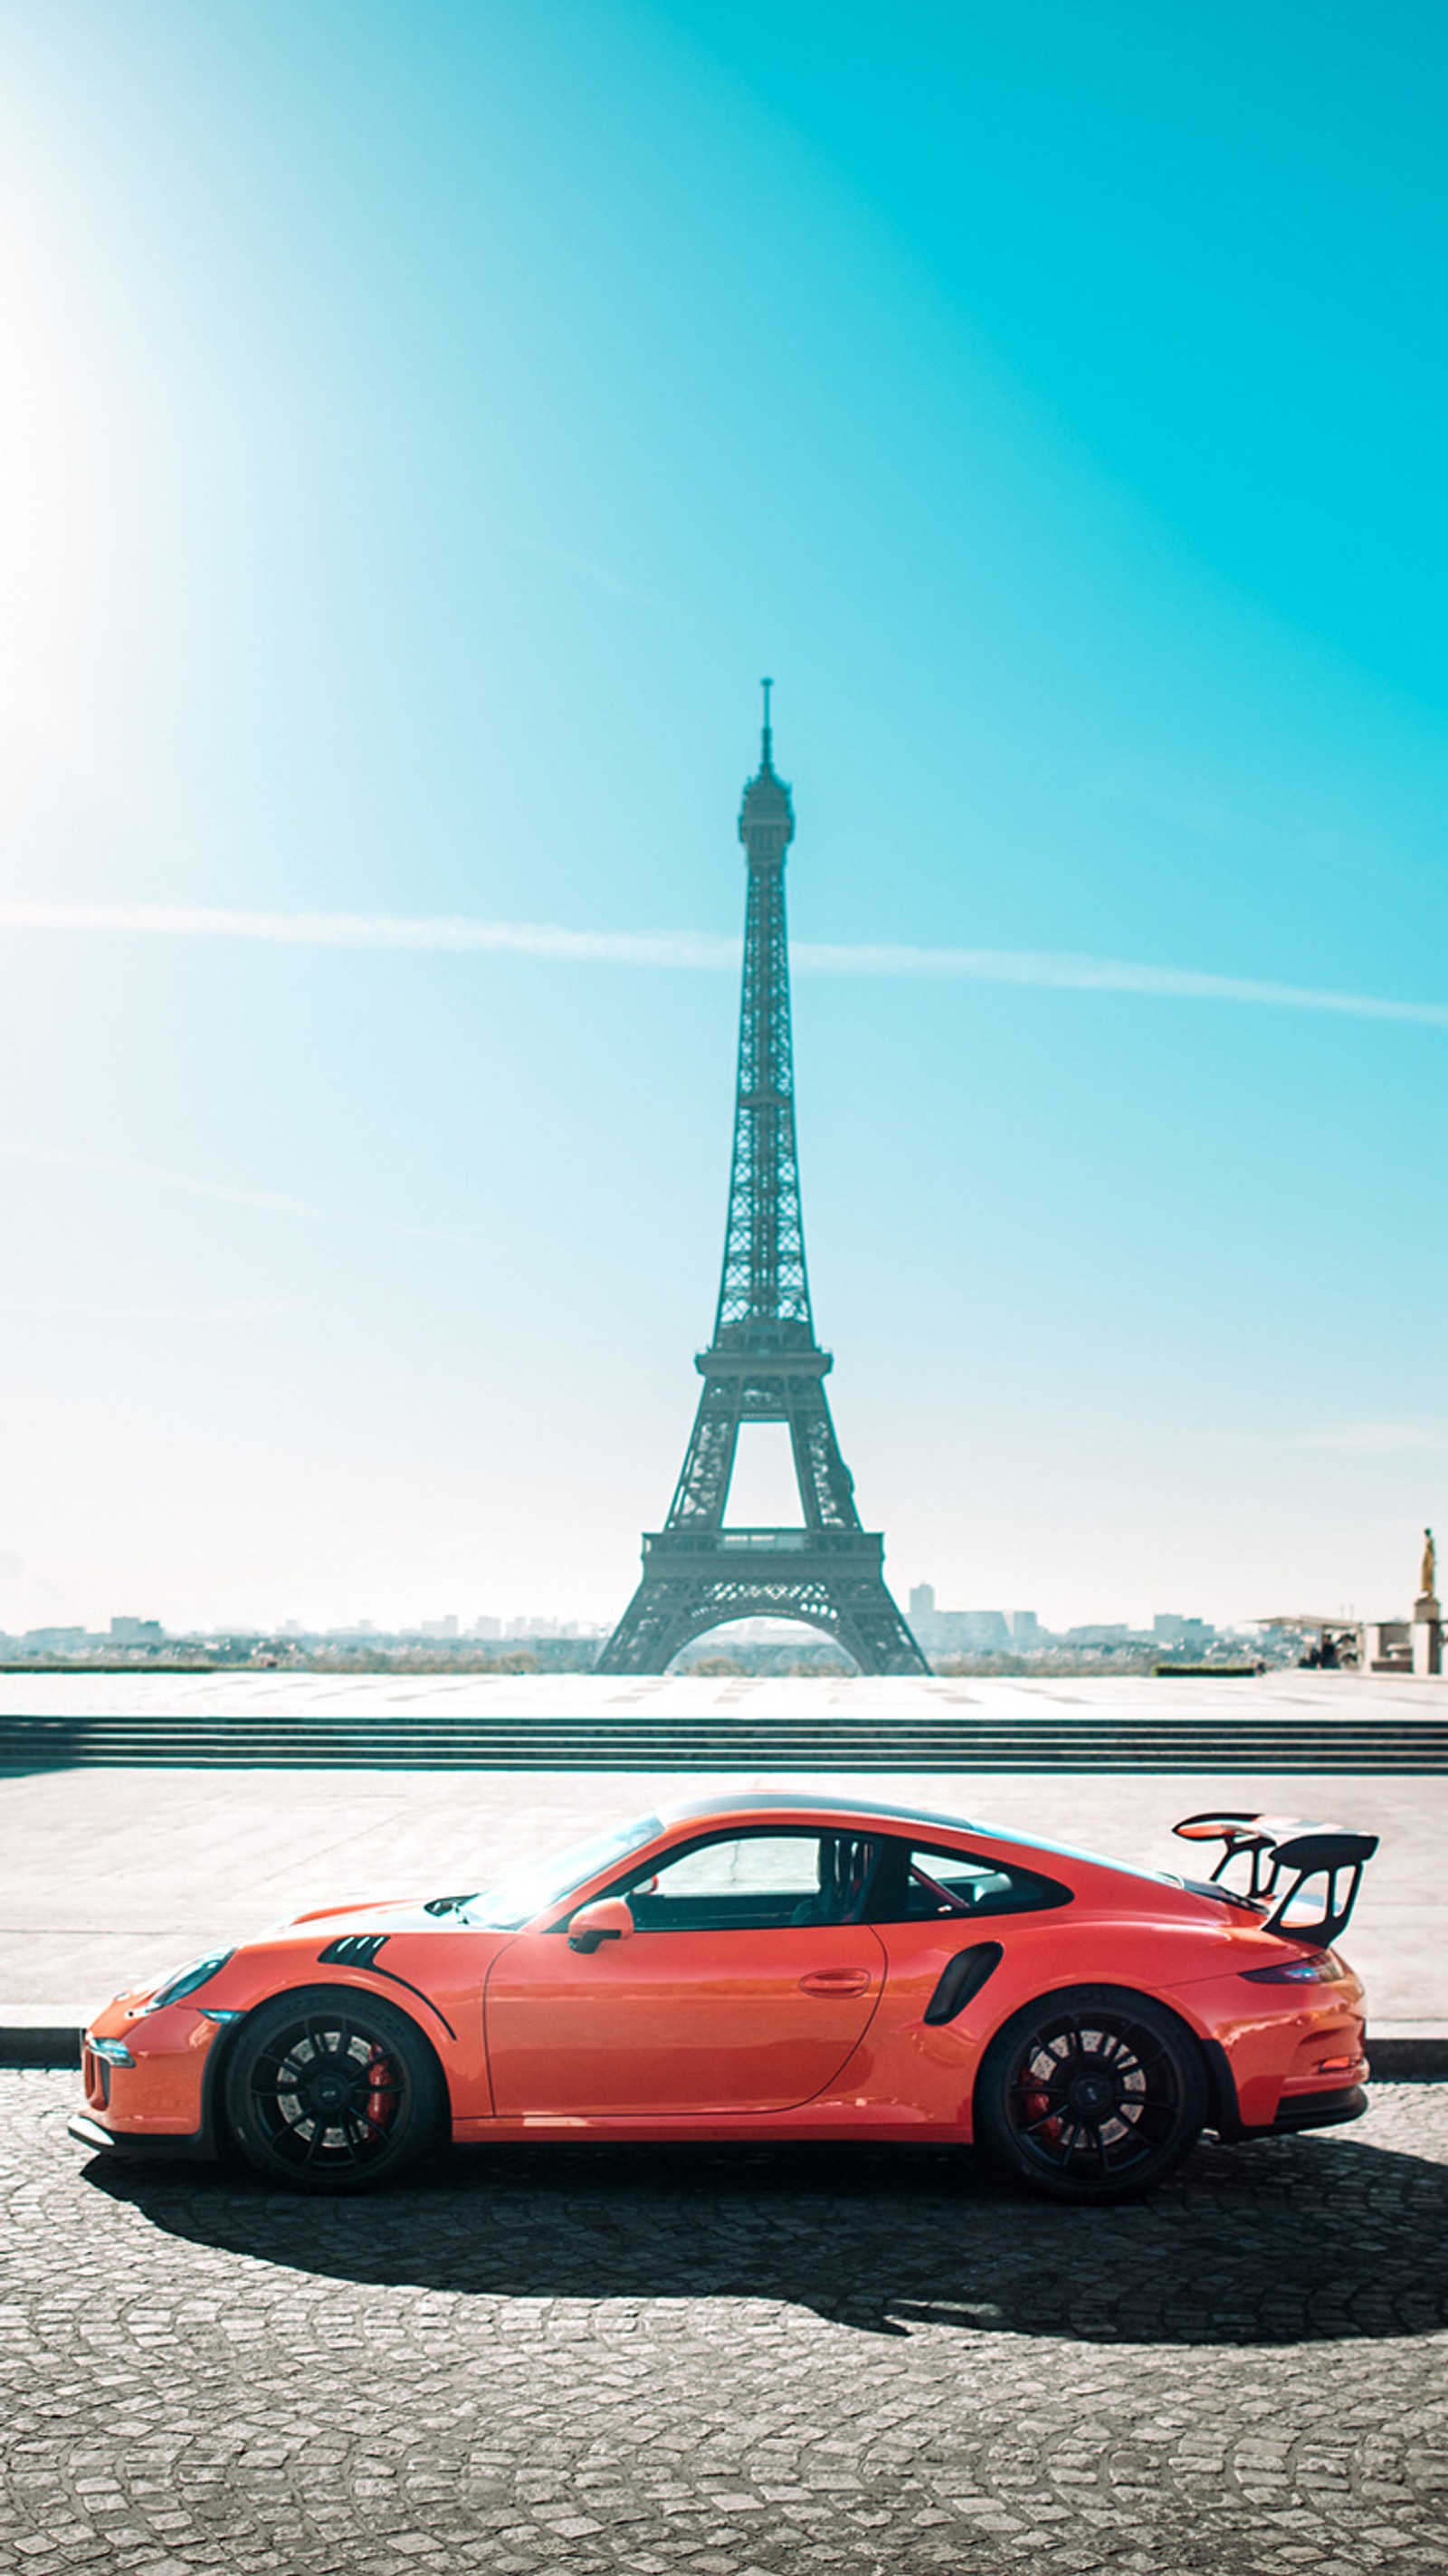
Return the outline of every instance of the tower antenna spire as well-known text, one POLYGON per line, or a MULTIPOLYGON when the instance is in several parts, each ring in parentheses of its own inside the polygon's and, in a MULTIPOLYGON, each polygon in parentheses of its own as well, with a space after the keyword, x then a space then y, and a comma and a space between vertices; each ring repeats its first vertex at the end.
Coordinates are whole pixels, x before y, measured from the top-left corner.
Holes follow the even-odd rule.
POLYGON ((761 682, 763 697, 762 764, 766 770, 772 767, 771 695, 774 684, 772 677, 764 677, 761 682))

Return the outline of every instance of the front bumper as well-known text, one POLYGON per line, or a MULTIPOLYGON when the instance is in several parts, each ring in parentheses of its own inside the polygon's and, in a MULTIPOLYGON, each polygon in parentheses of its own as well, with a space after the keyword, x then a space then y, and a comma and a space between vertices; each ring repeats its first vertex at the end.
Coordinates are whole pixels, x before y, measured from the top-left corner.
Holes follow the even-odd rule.
POLYGON ((72 2140, 90 2150, 133 2159, 176 2159, 213 2160, 217 2150, 207 2127, 188 2135, 171 2132, 114 2132, 88 2112, 76 2112, 67 2121, 67 2134, 72 2140))
POLYGON ((70 2138, 90 2150, 127 2157, 207 2158, 216 2155, 215 2077, 226 2029, 187 2001, 150 2013, 129 2012, 118 1998, 83 2035, 81 2064, 83 2101, 68 2124, 70 2138))

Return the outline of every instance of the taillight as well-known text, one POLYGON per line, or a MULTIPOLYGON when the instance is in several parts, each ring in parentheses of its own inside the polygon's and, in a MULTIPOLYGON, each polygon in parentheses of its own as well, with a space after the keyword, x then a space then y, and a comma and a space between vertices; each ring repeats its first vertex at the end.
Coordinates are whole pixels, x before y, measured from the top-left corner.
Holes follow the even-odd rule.
POLYGON ((1283 1960, 1255 1969, 1240 1972, 1246 1981, 1271 1984, 1331 1983, 1341 1981, 1347 1972, 1342 1963, 1330 1949, 1312 1955, 1283 1960))

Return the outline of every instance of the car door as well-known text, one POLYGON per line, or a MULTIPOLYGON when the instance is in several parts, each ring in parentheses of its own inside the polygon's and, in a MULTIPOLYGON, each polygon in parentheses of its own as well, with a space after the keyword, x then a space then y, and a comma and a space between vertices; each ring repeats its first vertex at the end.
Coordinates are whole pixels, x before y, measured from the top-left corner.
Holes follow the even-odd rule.
POLYGON ((496 1961, 486 1987, 485 2024, 495 2111, 501 2118, 771 2113, 801 2106, 824 2090, 855 2049, 881 1996, 885 1961, 880 1937, 850 1915, 861 1908, 875 1847, 853 1837, 762 1830, 699 1835, 648 1878, 614 1882, 633 1915, 633 1932, 585 1952, 570 1947, 566 1925, 520 1936, 496 1961))

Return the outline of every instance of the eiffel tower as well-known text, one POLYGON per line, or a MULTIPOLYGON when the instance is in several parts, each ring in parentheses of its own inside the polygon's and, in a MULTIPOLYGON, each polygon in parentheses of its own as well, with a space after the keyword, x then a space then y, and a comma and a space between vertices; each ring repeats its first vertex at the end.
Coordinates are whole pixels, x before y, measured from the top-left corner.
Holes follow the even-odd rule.
POLYGON ((769 680, 765 680, 761 768, 745 789, 738 831, 749 861, 733 1156, 722 1277, 712 1344, 694 1363, 704 1381, 691 1440, 665 1526, 644 1536, 642 1581, 599 1659, 598 1671, 660 1674, 689 1639, 723 1622, 759 1615, 797 1619, 833 1637, 867 1674, 920 1674, 929 1669, 883 1578, 883 1537, 862 1529, 822 1383, 834 1363, 815 1337, 805 1261, 796 1139, 784 867, 795 826, 790 791, 773 768, 769 680), (788 1424, 803 1527, 724 1527, 741 1425, 788 1424))

